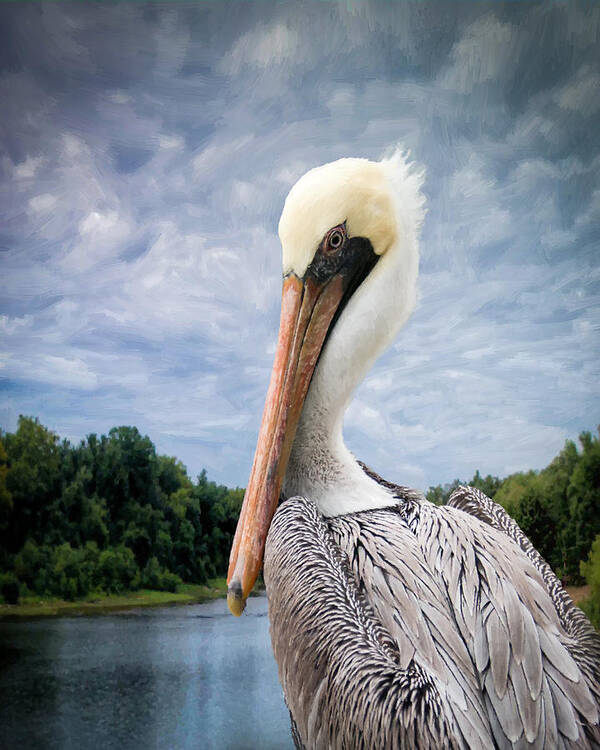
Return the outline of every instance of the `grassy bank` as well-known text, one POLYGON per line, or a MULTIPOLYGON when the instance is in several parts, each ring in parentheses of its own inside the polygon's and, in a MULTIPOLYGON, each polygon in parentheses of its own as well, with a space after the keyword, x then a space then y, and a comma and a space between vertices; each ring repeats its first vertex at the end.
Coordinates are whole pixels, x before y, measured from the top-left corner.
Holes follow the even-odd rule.
POLYGON ((168 592, 142 589, 118 595, 99 594, 91 594, 83 600, 73 601, 44 598, 37 596, 25 597, 16 605, 0 604, 0 618, 101 614, 135 608, 197 603, 203 602, 225 596, 227 591, 225 578, 210 579, 206 585, 182 584, 178 586, 176 592, 168 592))
POLYGON ((587 599, 591 594, 591 585, 584 585, 579 587, 567 586, 566 589, 567 593, 570 595, 574 603, 579 606, 581 602, 587 599))
MULTIPOLYGON (((17 605, 0 604, 0 619, 7 618, 103 614, 136 608, 199 603, 227 596, 226 578, 209 579, 207 585, 182 584, 178 586, 176 592, 167 592, 143 589, 118 595, 90 595, 84 599, 77 601, 43 598, 36 596, 26 597, 17 605)), ((567 591, 577 605, 590 596, 590 585, 579 587, 567 587, 567 591)), ((256 589, 263 589, 262 580, 256 589)))

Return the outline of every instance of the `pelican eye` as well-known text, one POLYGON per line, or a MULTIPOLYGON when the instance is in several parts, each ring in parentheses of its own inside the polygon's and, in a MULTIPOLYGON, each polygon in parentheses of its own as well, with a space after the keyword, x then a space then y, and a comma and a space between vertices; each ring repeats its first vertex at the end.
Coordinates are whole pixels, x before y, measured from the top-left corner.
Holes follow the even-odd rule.
POLYGON ((328 249, 333 250, 337 250, 343 245, 345 237, 344 232, 340 229, 333 229, 329 235, 327 245, 328 249))

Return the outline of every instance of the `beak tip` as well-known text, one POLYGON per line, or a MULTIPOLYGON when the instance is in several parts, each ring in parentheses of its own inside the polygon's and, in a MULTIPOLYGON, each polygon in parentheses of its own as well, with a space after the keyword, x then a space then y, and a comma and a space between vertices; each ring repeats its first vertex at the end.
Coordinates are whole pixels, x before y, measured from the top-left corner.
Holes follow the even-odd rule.
POLYGON ((242 587, 240 581, 235 579, 229 583, 228 588, 227 601, 230 612, 237 617, 241 616, 246 606, 246 599, 243 595, 242 587))

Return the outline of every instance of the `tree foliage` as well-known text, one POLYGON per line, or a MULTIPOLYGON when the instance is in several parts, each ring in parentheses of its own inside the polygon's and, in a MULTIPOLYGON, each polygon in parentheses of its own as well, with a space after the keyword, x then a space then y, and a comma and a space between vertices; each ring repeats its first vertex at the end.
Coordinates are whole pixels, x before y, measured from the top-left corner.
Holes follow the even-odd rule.
MULTIPOLYGON (((180 581, 199 583, 226 572, 229 552, 244 492, 210 482, 204 470, 193 482, 182 463, 173 457, 158 455, 152 441, 130 425, 113 428, 107 435, 90 435, 76 446, 60 438, 33 418, 21 416, 15 433, 0 433, 0 597, 13 601, 19 591, 72 599, 97 591, 118 593, 141 586, 172 591, 180 581)), ((580 449, 570 440, 546 469, 513 474, 503 479, 476 472, 469 484, 478 488, 505 508, 565 583, 577 584, 594 577, 600 560, 600 439, 586 431, 579 437, 580 449)), ((457 479, 451 483, 428 488, 428 500, 443 505, 461 482, 457 479)))
POLYGON ((593 543, 587 560, 581 562, 580 568, 583 575, 590 587, 590 596, 582 603, 582 607, 596 628, 600 630, 600 535, 597 535, 593 543))
POLYGON ((244 493, 209 481, 204 470, 195 483, 189 478, 185 466, 174 457, 158 455, 151 440, 129 425, 114 428, 105 436, 90 435, 77 446, 61 440, 36 419, 21 416, 15 433, 0 433, 0 570, 3 576, 0 593, 5 599, 14 598, 15 586, 23 592, 74 599, 95 591, 117 593, 141 587, 173 591, 179 582, 204 583, 210 576, 225 575, 230 547, 244 493))

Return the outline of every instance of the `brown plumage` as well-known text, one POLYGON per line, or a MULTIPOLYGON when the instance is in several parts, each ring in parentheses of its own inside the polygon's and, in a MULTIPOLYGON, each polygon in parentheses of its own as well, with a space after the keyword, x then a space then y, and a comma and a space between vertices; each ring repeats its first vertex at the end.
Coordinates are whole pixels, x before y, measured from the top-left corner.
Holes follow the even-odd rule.
POLYGON ((445 507, 437 507, 403 488, 397 488, 397 506, 324 519, 311 501, 294 497, 281 505, 272 522, 266 547, 264 572, 267 589, 273 646, 298 748, 398 748, 600 748, 600 638, 579 609, 575 607, 553 573, 503 509, 474 488, 459 488, 445 507))

